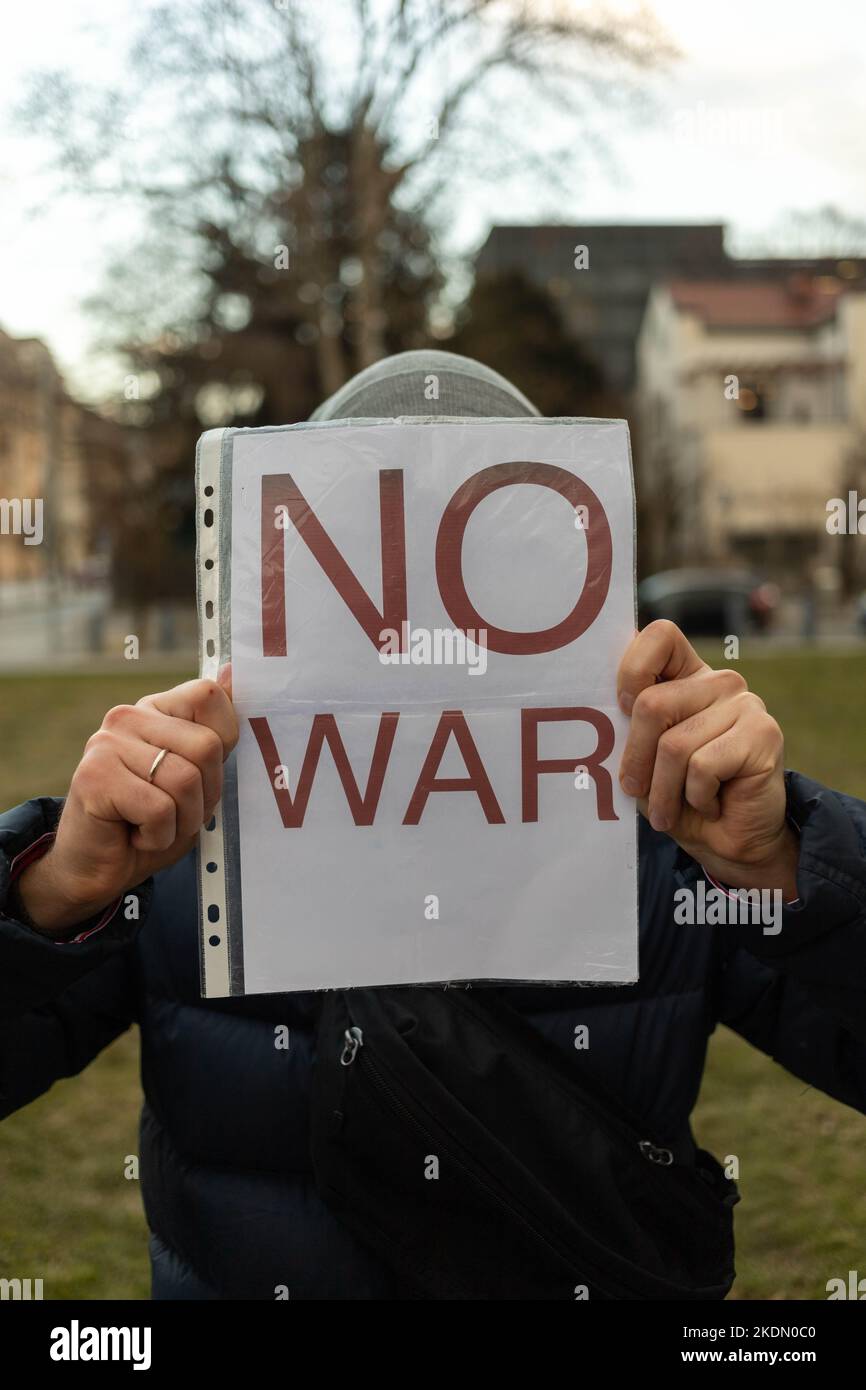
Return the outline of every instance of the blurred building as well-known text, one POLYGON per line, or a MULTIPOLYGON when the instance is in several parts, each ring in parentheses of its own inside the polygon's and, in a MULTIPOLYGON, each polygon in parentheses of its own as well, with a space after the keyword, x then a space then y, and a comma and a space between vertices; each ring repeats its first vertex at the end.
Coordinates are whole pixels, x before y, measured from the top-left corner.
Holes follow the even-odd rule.
POLYGON ((827 531, 827 502, 866 477, 866 297, 850 276, 798 272, 785 278, 675 278, 652 289, 637 346, 636 412, 639 423, 642 511, 650 520, 648 568, 742 562, 783 581, 821 569, 841 573, 851 550, 827 531))
POLYGON ((0 582, 7 596, 13 591, 18 596, 96 580, 105 569, 105 539, 98 517, 99 481, 124 468, 126 449, 123 430, 71 399, 47 347, 37 339, 14 339, 0 330, 0 582), (17 525, 20 518, 34 518, 41 503, 42 542, 27 544, 17 525))
POLYGON ((542 226, 494 226, 478 254, 475 269, 479 279, 518 271, 548 291, 559 307, 564 326, 602 368, 607 386, 614 392, 627 394, 635 380, 635 346, 651 284, 674 274, 702 276, 723 274, 729 262, 723 243, 724 227, 720 224, 629 225, 542 226))
POLYGON ((519 271, 530 281, 545 288, 558 305, 565 327, 601 367, 608 387, 627 398, 635 386, 637 339, 652 286, 671 279, 771 280, 784 285, 797 273, 844 278, 846 282, 866 284, 866 257, 841 262, 834 258, 795 258, 744 259, 730 256, 725 249, 723 224, 587 224, 581 225, 494 225, 477 256, 474 268, 479 279, 519 271))
POLYGON ((727 253, 723 224, 493 226, 475 261, 479 282, 518 272, 549 295, 567 332, 600 369, 616 410, 629 418, 635 463, 640 575, 682 564, 752 564, 798 588, 818 572, 829 589, 835 577, 848 590, 865 578, 862 546, 841 544, 826 533, 826 502, 851 487, 866 490, 866 354, 863 350, 866 256, 738 258, 727 253), (724 394, 726 377, 739 379, 739 395, 724 394))

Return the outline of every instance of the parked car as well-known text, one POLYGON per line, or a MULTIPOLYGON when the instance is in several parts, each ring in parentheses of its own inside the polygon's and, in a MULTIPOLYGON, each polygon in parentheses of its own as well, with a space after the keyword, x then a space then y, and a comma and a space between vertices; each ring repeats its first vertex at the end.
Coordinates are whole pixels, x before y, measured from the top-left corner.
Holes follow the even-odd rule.
POLYGON ((763 581, 755 574, 743 571, 684 569, 661 572, 645 579, 638 587, 639 626, 661 618, 672 620, 688 635, 707 636, 753 633, 767 630, 771 625, 780 597, 777 586, 763 581))

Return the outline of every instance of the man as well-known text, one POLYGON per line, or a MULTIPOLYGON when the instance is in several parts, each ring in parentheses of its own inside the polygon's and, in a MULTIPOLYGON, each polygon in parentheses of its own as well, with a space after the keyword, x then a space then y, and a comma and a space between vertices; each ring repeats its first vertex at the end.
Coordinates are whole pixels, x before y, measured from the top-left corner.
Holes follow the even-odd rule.
MULTIPOLYGON (((396 1280, 338 1221, 317 1195, 308 1152, 308 1117, 316 996, 295 994, 203 1001, 200 997, 193 842, 220 797, 222 765, 239 737, 228 682, 193 681, 110 711, 86 747, 64 803, 41 797, 0 817, 0 1113, 9 1113, 45 1091, 57 1077, 75 1074, 134 1020, 141 1024, 143 1092, 140 1172, 151 1241, 154 1298, 261 1298, 384 1299, 406 1296, 396 1280), (274 1029, 289 1026, 291 1048, 274 1048, 274 1029)), ((581 1060, 654 1134, 686 1149, 710 1032, 723 1021, 808 1083, 866 1112, 866 806, 783 769, 783 734, 735 669, 711 670, 672 624, 660 622, 635 636, 619 666, 618 698, 632 725, 618 775, 640 808, 640 982, 634 986, 579 988, 512 987, 509 998, 551 1044, 574 1059, 574 1024, 588 1023, 593 1044, 581 1060), (770 933, 759 925, 685 926, 675 922, 675 892, 701 881, 778 892, 786 905, 770 933)), ((507 381, 477 363, 446 353, 404 353, 362 372, 315 412, 318 420, 428 414, 514 416, 538 413, 507 381), (423 384, 432 372, 439 377, 439 400, 427 401, 423 384)))

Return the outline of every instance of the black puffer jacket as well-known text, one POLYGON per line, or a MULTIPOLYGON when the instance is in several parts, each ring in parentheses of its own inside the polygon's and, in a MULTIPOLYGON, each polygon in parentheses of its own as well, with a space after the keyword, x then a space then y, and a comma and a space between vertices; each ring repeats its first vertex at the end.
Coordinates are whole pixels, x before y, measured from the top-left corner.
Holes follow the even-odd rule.
MULTIPOLYGON (((194 859, 189 856, 142 889, 142 921, 127 922, 120 911, 108 925, 79 943, 55 944, 3 915, 12 861, 55 825, 61 803, 40 798, 0 816, 0 1114, 9 1114, 46 1090, 56 1078, 76 1073, 134 1020, 142 1027, 143 1106, 140 1177, 151 1238, 155 1298, 272 1298, 280 1285, 295 1299, 400 1298, 387 1273, 339 1223, 317 1196, 308 1155, 308 1118, 316 997, 306 994, 271 995, 239 1000, 203 1001, 199 996, 194 859), (291 1030, 288 1050, 275 1047, 275 1026, 291 1030)), ((642 823, 640 854, 641 953, 639 985, 579 989, 513 988, 511 998, 552 1044, 595 1073, 654 1133, 682 1146, 700 1085, 708 1036, 721 1020, 808 1083, 866 1112, 866 805, 788 773, 789 809, 802 834, 798 905, 786 908, 778 936, 752 927, 681 926, 674 921, 674 889, 695 882, 702 872, 673 842, 642 823), (591 1047, 575 1053, 574 1027, 589 1025, 591 1047)))

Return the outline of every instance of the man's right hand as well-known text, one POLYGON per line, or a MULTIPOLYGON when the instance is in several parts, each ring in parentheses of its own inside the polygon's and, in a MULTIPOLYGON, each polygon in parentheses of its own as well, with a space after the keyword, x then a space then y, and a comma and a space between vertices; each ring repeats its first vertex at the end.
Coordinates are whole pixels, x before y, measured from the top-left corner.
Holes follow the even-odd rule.
POLYGON ((238 725, 231 699, 230 674, 226 671, 219 681, 192 680, 165 692, 144 697, 135 706, 117 706, 108 712, 99 730, 90 738, 71 783, 52 849, 23 872, 17 886, 24 907, 37 929, 50 936, 58 936, 98 913, 126 891, 181 858, 193 846, 201 825, 210 819, 222 793, 222 764, 238 741, 238 725), (168 750, 150 782, 147 777, 160 749, 168 750))

